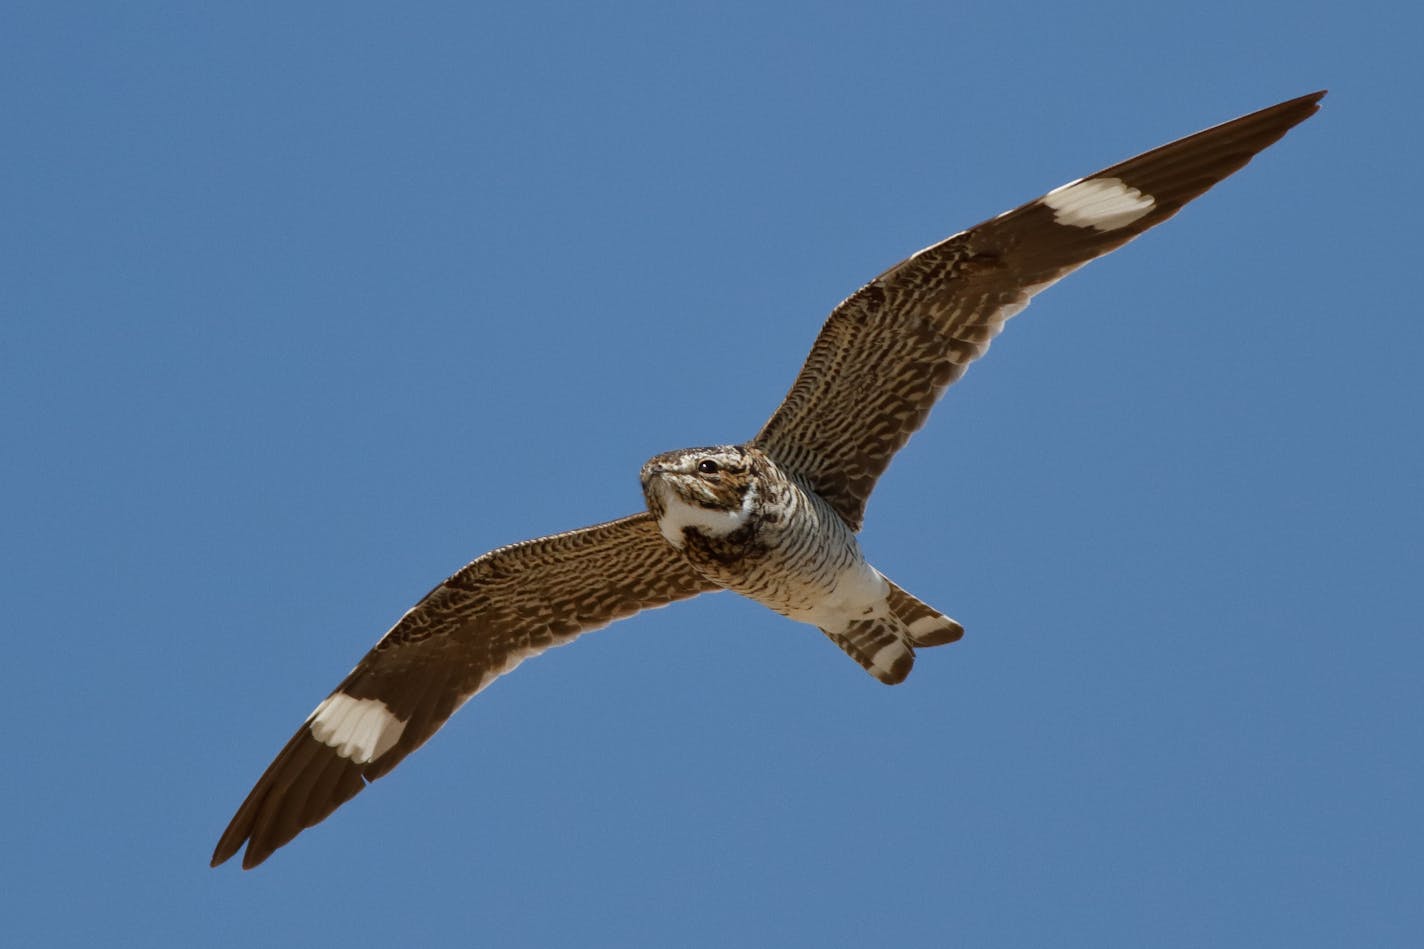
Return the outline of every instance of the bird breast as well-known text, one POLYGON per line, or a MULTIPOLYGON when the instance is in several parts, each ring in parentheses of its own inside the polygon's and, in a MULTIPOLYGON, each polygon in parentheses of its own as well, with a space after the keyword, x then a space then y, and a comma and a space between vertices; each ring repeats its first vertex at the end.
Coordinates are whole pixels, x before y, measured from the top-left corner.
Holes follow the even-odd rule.
POLYGON ((852 531, 823 499, 793 480, 775 477, 764 480, 749 497, 755 499, 733 518, 730 512, 711 512, 671 500, 659 521, 665 537, 676 531, 684 554, 704 576, 785 616, 821 627, 840 624, 847 615, 868 615, 883 606, 889 588, 883 577, 867 563, 852 531), (709 532, 699 523, 715 513, 722 518, 709 532), (735 528, 726 529, 735 520, 735 528))

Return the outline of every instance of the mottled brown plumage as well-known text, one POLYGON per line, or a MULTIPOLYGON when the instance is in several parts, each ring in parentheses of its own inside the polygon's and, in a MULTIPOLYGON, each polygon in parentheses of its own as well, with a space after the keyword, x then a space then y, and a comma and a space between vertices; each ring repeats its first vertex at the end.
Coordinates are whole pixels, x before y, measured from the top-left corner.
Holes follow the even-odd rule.
POLYGON ((896 452, 924 422, 933 404, 1036 292, 1163 222, 1316 111, 1321 92, 1274 106, 1150 151, 1080 180, 1118 178, 1154 198, 1152 210, 1127 226, 1107 231, 1055 224, 1053 211, 1040 198, 950 237, 893 266, 834 308, 784 401, 752 442, 798 473, 858 531, 870 492, 896 452))
POLYGON ((397 623, 310 716, 260 778, 219 840, 211 862, 219 865, 247 844, 242 866, 251 867, 385 773, 431 736, 463 702, 525 659, 623 616, 716 589, 736 590, 793 619, 814 624, 882 683, 902 682, 914 663, 914 649, 954 642, 963 632, 958 624, 890 582, 867 562, 855 537, 875 482, 939 397, 1034 294, 1078 267, 1161 223, 1317 110, 1321 92, 1271 107, 1128 160, 955 235, 895 265, 838 306, 825 324, 785 400, 751 443, 670 452, 650 460, 641 473, 649 513, 502 548, 482 556, 435 588, 397 623))
POLYGON ((651 514, 643 513, 608 523, 515 544, 484 554, 439 585, 402 617, 332 693, 377 700, 406 723, 398 743, 372 762, 356 763, 315 739, 305 724, 262 775, 221 838, 213 855, 214 866, 230 858, 250 838, 243 867, 255 866, 306 827, 314 825, 425 742, 457 708, 498 676, 525 659, 625 616, 718 588, 680 558, 672 555, 651 514))

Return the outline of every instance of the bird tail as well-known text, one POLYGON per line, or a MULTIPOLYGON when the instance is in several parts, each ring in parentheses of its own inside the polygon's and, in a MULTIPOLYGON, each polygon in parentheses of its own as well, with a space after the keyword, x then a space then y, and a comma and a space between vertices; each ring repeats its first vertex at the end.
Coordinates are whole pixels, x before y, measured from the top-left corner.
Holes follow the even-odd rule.
POLYGON ((914 647, 932 647, 957 641, 964 635, 962 626, 887 580, 889 586, 886 615, 869 619, 851 621, 841 630, 833 631, 822 627, 822 632, 874 677, 886 684, 898 684, 908 676, 914 661, 914 647))

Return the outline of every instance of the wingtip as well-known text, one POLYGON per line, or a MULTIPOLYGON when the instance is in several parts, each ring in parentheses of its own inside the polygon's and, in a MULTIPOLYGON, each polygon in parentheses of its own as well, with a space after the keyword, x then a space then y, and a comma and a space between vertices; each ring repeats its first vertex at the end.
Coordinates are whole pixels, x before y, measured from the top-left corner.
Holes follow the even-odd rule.
POLYGON ((214 851, 209 864, 210 868, 216 868, 226 863, 237 854, 245 840, 240 840, 233 844, 225 837, 218 844, 214 851))
POLYGON ((210 868, 216 868, 225 863, 233 856, 240 847, 240 842, 235 846, 229 842, 229 833, 225 833, 216 846, 210 860, 210 868))
POLYGON ((1275 121, 1286 119, 1289 127, 1293 127, 1319 111, 1321 101, 1327 94, 1329 90, 1322 89, 1316 91, 1284 100, 1243 115, 1236 119, 1230 120, 1205 131, 1209 131, 1226 126, 1240 126, 1251 125, 1262 120, 1275 121))
MULTIPOLYGON (((236 855, 246 841, 240 841, 234 846, 230 845, 225 841, 220 842, 210 861, 210 868, 216 868, 226 863, 236 855)), ((241 869, 246 870, 252 869, 264 862, 276 848, 267 849, 266 851, 256 850, 249 844, 241 860, 241 869)))
POLYGON ((1298 109, 1303 113, 1298 121, 1302 121, 1320 110, 1320 102, 1328 93, 1328 89, 1321 89, 1316 91, 1284 101, 1273 107, 1268 107, 1267 111, 1285 111, 1298 109))

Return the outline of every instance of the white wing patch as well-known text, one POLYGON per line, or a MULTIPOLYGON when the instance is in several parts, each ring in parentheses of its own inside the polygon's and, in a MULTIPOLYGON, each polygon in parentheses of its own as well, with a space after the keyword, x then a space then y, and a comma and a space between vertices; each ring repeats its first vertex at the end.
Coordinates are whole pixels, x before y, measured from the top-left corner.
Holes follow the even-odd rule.
POLYGON ((1041 199, 1042 203, 1054 211, 1054 219, 1059 224, 1093 228, 1100 231, 1110 231, 1129 225, 1149 213, 1155 205, 1155 199, 1117 178, 1108 177, 1079 180, 1053 190, 1041 199))
POLYGON ((336 750, 338 754, 359 764, 369 763, 379 757, 395 745, 403 733, 406 723, 395 716, 383 702, 368 698, 358 699, 337 691, 326 699, 314 710, 310 719, 310 731, 316 739, 336 750))

